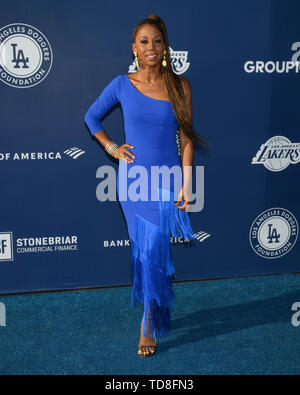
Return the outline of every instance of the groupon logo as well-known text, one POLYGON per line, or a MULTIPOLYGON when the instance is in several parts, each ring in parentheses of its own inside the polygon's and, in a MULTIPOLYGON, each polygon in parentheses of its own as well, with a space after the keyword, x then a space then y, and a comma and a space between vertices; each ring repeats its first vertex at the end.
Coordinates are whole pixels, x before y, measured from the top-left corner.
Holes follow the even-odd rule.
POLYGON ((27 88, 32 87, 40 83, 46 78, 50 71, 53 59, 52 50, 49 42, 43 33, 33 26, 21 23, 15 23, 0 28, 0 80, 10 86, 17 88, 27 88))

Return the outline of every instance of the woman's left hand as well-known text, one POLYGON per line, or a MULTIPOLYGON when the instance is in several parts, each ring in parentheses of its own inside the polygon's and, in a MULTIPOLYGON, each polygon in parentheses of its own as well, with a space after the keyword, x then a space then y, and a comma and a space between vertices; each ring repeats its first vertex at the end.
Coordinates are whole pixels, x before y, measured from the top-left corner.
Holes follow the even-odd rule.
POLYGON ((189 209, 189 205, 192 203, 191 196, 189 200, 188 201, 188 196, 185 195, 184 188, 185 190, 184 185, 180 190, 178 194, 177 200, 174 204, 174 206, 178 206, 179 209, 183 211, 188 211, 189 209), (183 200, 184 202, 184 204, 180 206, 179 206, 183 200))

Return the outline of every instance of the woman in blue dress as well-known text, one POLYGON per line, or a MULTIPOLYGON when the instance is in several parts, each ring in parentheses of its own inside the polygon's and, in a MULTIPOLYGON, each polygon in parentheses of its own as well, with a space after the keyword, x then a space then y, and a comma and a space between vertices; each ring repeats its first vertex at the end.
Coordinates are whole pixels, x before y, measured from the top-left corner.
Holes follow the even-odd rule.
POLYGON ((187 79, 174 73, 171 63, 168 38, 166 28, 162 19, 154 14, 135 25, 132 47, 138 71, 129 75, 121 74, 114 78, 104 89, 100 95, 89 108, 85 116, 85 121, 91 133, 113 157, 119 159, 119 165, 117 179, 117 191, 119 200, 126 219, 131 248, 131 268, 133 283, 131 302, 132 306, 139 302, 145 307, 141 324, 138 354, 142 356, 152 355, 156 350, 158 336, 167 336, 171 327, 170 310, 173 306, 174 296, 171 279, 175 271, 171 253, 170 236, 177 237, 183 236, 187 241, 194 238, 188 215, 188 206, 191 202, 186 194, 190 189, 191 175, 190 171, 184 171, 193 165, 194 143, 206 145, 206 140, 193 131, 191 88, 187 79), (118 101, 122 105, 126 142, 119 146, 108 137, 101 123, 101 119, 118 101), (155 187, 151 175, 152 168, 164 166, 170 169, 176 166, 183 170, 180 180, 181 187, 176 189, 173 177, 167 187, 159 181, 155 187), (146 170, 148 177, 143 178, 142 188, 145 193, 139 200, 129 198, 130 192, 125 199, 119 197, 124 193, 132 191, 136 180, 128 176, 135 166, 141 166, 146 170), (179 157, 176 139, 177 129, 179 133, 180 151, 179 157), (153 189, 156 193, 155 198, 150 194, 153 189))

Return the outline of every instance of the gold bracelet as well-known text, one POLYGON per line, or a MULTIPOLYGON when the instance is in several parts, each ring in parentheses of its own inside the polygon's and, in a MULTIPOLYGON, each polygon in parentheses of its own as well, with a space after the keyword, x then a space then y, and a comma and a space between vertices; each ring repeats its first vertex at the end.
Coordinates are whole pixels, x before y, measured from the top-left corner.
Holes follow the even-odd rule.
POLYGON ((105 149, 111 156, 114 156, 114 154, 119 147, 115 142, 111 141, 106 144, 105 149))

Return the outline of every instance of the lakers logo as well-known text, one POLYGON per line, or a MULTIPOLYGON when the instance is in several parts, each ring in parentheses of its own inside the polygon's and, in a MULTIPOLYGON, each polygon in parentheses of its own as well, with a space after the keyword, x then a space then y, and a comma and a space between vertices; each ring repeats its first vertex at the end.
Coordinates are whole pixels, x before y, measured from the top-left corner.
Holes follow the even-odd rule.
POLYGON ((259 255, 264 258, 278 258, 288 253, 292 249, 296 242, 298 235, 298 224, 296 219, 292 213, 285 209, 281 208, 271 208, 258 215, 252 224, 249 234, 249 239, 252 249, 259 255))
POLYGON ((182 74, 188 70, 190 64, 187 60, 188 56, 188 51, 175 51, 170 47, 169 46, 172 65, 173 71, 178 75, 182 74))
POLYGON ((261 145, 255 157, 252 158, 252 164, 261 164, 265 166, 268 170, 275 172, 281 171, 287 168, 291 164, 296 164, 300 162, 300 143, 292 143, 287 137, 283 136, 276 136, 271 138, 261 145))
POLYGON ((0 80, 10 86, 18 88, 26 88, 35 86, 45 79, 51 69, 53 56, 51 47, 47 39, 39 30, 32 26, 20 23, 15 23, 4 27, 0 29, 0 80))

